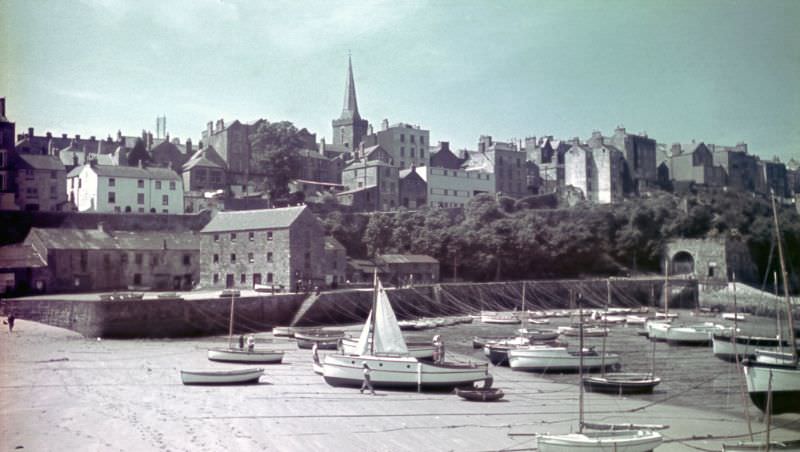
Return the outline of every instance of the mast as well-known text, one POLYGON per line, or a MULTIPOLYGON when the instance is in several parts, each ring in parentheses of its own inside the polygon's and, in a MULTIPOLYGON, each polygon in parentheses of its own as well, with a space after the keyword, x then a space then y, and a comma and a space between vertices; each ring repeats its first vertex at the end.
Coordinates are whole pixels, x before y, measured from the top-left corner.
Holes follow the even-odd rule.
MULTIPOLYGON (((778 340, 779 350, 783 354, 783 349, 782 330, 780 310, 776 309, 776 336, 778 340)), ((778 290, 777 275, 777 271, 773 271, 773 276, 774 294, 776 298, 779 298, 778 290)))
MULTIPOLYGON (((378 288, 377 265, 374 269, 374 280, 373 282, 374 288, 373 292, 372 307, 370 323, 371 322, 370 328, 371 332, 370 351, 370 355, 375 355, 375 348, 376 336, 375 332, 376 324, 376 317, 377 299, 379 288, 378 288)), ((368 334, 368 339, 370 336, 368 334)))
POLYGON ((665 286, 664 290, 665 304, 665 318, 668 323, 669 321, 669 297, 670 293, 669 282, 669 263, 670 259, 668 257, 665 263, 665 286))
POLYGON ((583 350, 584 346, 583 323, 582 296, 579 292, 578 294, 577 303, 579 311, 579 433, 582 433, 584 421, 584 411, 583 407, 584 403, 583 376, 583 350))
POLYGON ((234 321, 234 302, 235 298, 233 294, 233 292, 231 292, 230 314, 229 323, 229 348, 232 348, 232 340, 234 321))
MULTIPOLYGON (((603 322, 603 329, 606 330, 607 328, 607 324, 608 310, 611 298, 611 280, 610 276, 607 280, 607 297, 604 317, 603 322)), ((606 335, 604 334, 602 338, 601 370, 602 377, 605 377, 606 365, 605 367, 606 345, 606 335)))
POLYGON ((796 346, 795 330, 793 312, 791 301, 788 292, 788 281, 783 252, 782 243, 779 226, 775 201, 774 189, 770 191, 775 231, 777 241, 783 284, 784 297, 787 305, 787 319, 789 346, 792 356, 792 366, 795 367, 798 365, 798 356, 796 346))
MULTIPOLYGON (((737 341, 736 337, 738 326, 737 302, 736 293, 736 279, 735 272, 732 272, 734 311, 734 324, 732 336, 734 356, 735 356, 735 362, 737 369, 737 374, 741 376, 743 372, 741 367, 741 363, 737 348, 737 341)), ((744 378, 739 378, 740 392, 742 399, 743 406, 745 407, 744 412, 748 427, 748 431, 751 441, 753 440, 753 434, 751 422, 749 414, 746 395, 747 389, 745 385, 744 378)))
POLYGON ((526 334, 527 332, 528 318, 528 314, 526 310, 526 303, 525 296, 526 284, 523 280, 522 293, 522 329, 524 329, 526 334))

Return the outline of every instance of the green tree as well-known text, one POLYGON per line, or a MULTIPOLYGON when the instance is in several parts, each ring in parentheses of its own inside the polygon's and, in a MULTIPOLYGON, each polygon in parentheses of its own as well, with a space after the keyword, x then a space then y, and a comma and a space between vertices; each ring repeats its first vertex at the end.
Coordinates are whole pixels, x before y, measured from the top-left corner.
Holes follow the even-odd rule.
POLYGON ((145 146, 144 142, 141 138, 137 138, 133 148, 127 157, 128 165, 133 166, 143 166, 151 162, 151 157, 145 146))
POLYGON ((272 200, 286 198, 289 194, 288 185, 290 181, 297 178, 301 168, 301 161, 298 153, 303 147, 303 142, 296 127, 290 122, 286 121, 271 123, 263 120, 249 137, 253 157, 258 163, 265 176, 265 188, 272 200))

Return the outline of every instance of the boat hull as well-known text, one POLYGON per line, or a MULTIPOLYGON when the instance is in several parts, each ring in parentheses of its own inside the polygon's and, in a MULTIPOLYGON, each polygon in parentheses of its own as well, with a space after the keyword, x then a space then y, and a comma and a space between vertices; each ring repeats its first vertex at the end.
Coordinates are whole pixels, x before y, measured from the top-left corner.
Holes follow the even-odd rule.
MULTIPOLYGON (((712 334, 712 345, 714 355, 720 359, 728 361, 734 361, 738 353, 740 359, 754 357, 756 349, 772 352, 780 352, 781 346, 777 338, 750 336, 736 336, 736 349, 734 352, 734 346, 731 335, 725 334, 712 334)), ((788 341, 784 340, 782 345, 784 350, 788 350, 788 341)))
POLYGON ((600 353, 584 353, 582 362, 579 354, 567 351, 564 347, 532 347, 527 349, 521 348, 508 351, 509 366, 514 370, 523 371, 577 371, 582 366, 585 371, 598 370, 603 368, 610 369, 620 366, 619 356, 615 354, 606 354, 604 359, 600 353))
POLYGON ((455 391, 458 396, 466 400, 484 402, 495 401, 504 397, 504 392, 500 389, 496 388, 476 389, 464 389, 456 388, 455 391))
POLYGON ((257 383, 263 372, 263 368, 251 368, 247 369, 243 369, 219 371, 202 371, 180 370, 183 385, 224 385, 247 384, 257 383))
POLYGON ((598 377, 592 376, 584 377, 582 382, 587 391, 612 394, 639 394, 652 393, 654 389, 660 382, 660 378, 653 377, 648 374, 609 374, 604 377, 598 377))
POLYGON ((772 395, 771 412, 775 414, 790 413, 800 413, 800 366, 767 364, 751 361, 745 361, 744 367, 748 392, 751 400, 763 413, 767 411, 768 394, 771 389, 772 395), (770 384, 770 373, 773 377, 770 384))
POLYGON ((658 432, 637 430, 628 430, 625 431, 572 433, 561 435, 541 435, 538 439, 538 450, 542 452, 598 451, 633 452, 643 452, 653 450, 661 444, 663 438, 658 432))
POLYGON ((314 344, 316 343, 318 349, 327 350, 336 350, 340 339, 336 338, 319 338, 315 339, 307 338, 299 338, 295 336, 296 341, 299 349, 312 349, 314 344))
POLYGON ((325 356, 322 365, 325 382, 332 386, 361 387, 363 380, 363 364, 367 363, 371 370, 371 384, 377 388, 394 388, 451 389, 461 386, 470 386, 479 381, 485 381, 489 376, 487 364, 460 365, 452 364, 436 364, 416 359, 412 357, 366 356, 333 354, 325 356))
MULTIPOLYGON (((429 360, 433 358, 435 347, 434 345, 426 343, 415 343, 411 342, 406 344, 409 355, 416 358, 429 360)), ((354 355, 358 353, 357 349, 358 339, 352 338, 344 338, 341 342, 341 348, 339 349, 343 354, 354 355)))
POLYGON ((208 359, 212 361, 239 363, 264 364, 274 364, 281 363, 284 355, 284 351, 271 351, 257 350, 251 351, 235 349, 226 349, 221 348, 217 349, 208 349, 208 359))

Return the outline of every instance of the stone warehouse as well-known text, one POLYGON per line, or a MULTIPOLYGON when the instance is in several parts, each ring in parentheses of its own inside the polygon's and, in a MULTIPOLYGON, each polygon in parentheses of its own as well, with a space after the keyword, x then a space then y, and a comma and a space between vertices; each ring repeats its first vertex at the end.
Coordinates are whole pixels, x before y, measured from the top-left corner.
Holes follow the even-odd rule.
POLYGON ((37 254, 46 265, 32 267, 29 274, 30 280, 24 283, 35 292, 84 292, 134 289, 175 290, 190 290, 198 279, 199 245, 194 234, 190 232, 122 231, 107 231, 102 225, 95 229, 61 228, 32 228, 23 244, 37 254))
POLYGON ((325 240, 323 226, 314 214, 305 206, 283 208, 240 211, 218 212, 201 232, 200 280, 202 288, 250 288, 262 285, 271 287, 278 291, 302 290, 324 285, 325 240))

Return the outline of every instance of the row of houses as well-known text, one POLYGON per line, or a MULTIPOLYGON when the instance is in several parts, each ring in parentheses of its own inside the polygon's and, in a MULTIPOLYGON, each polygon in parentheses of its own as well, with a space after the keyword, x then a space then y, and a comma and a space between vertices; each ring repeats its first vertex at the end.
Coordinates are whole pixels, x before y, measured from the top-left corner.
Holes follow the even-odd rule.
POLYGON ((217 213, 199 232, 130 231, 111 230, 101 223, 94 229, 64 228, 32 228, 22 243, 0 247, 0 291, 13 294, 81 292, 124 290, 180 290, 234 288, 244 289, 265 288, 278 292, 333 288, 371 281, 372 271, 376 271, 387 281, 397 284, 423 284, 437 282, 439 278, 439 263, 429 256, 405 255, 380 255, 371 261, 348 259, 345 248, 333 237, 325 236, 321 222, 306 206, 217 213), (365 262, 369 262, 369 273, 365 273, 365 262))

